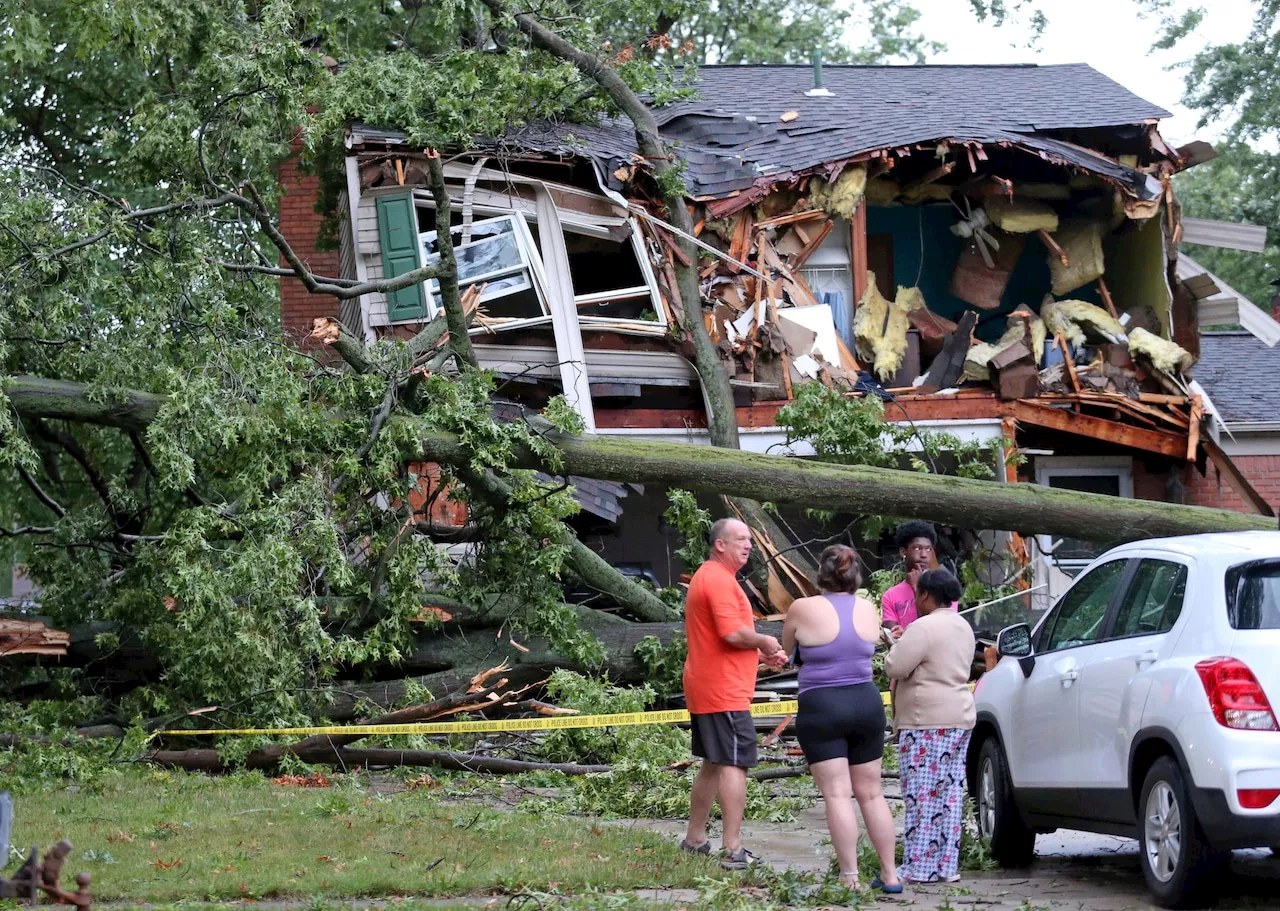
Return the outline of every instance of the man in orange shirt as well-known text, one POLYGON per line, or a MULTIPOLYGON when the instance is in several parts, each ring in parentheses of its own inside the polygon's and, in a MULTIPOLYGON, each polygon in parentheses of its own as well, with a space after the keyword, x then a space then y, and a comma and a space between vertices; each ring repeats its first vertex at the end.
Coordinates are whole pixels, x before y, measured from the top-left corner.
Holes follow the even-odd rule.
POLYGON ((710 854, 707 825, 712 805, 719 799, 723 821, 723 868, 740 870, 757 859, 741 845, 740 831, 746 803, 747 769, 757 764, 756 733, 749 709, 755 686, 757 666, 762 661, 777 667, 787 662, 778 639, 755 632, 752 609, 735 575, 746 565, 752 546, 750 530, 741 520, 723 519, 711 526, 711 556, 693 575, 686 598, 685 620, 688 651, 683 680, 692 731, 692 753, 703 760, 692 788, 690 821, 681 848, 691 853, 710 854))

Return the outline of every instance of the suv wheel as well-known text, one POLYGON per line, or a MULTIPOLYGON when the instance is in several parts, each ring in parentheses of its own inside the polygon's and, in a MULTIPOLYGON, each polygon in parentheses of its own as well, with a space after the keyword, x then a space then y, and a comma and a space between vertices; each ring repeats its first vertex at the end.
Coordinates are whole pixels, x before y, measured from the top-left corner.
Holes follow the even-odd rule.
POLYGON ((1022 820, 1014 804, 1006 763, 1002 748, 996 738, 990 737, 984 741, 978 755, 975 782, 975 805, 980 836, 989 846, 992 855, 1002 867, 1026 867, 1034 858, 1035 834, 1022 820))
POLYGON ((1147 888, 1163 907, 1182 908, 1196 905, 1209 886, 1210 875, 1222 861, 1222 856, 1210 847, 1197 819, 1184 774, 1178 764, 1170 757, 1160 757, 1147 773, 1138 804, 1140 857, 1147 888))

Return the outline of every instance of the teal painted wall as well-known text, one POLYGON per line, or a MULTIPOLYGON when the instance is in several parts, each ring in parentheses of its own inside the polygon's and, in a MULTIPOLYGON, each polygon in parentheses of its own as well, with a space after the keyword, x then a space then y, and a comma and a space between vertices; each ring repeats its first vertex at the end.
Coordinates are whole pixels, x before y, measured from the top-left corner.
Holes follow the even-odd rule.
MULTIPOLYGON (((919 278, 919 285, 930 311, 956 322, 969 306, 946 291, 954 269, 966 242, 950 232, 950 227, 959 220, 959 212, 950 204, 920 206, 872 206, 868 208, 867 233, 892 235, 896 285, 911 286, 919 278)), ((1037 235, 1030 235, 997 310, 979 311, 978 338, 993 342, 1002 334, 1008 313, 1024 302, 1038 313, 1041 300, 1051 287, 1046 249, 1037 235)), ((1094 284, 1072 293, 1071 298, 1101 304, 1094 284)))

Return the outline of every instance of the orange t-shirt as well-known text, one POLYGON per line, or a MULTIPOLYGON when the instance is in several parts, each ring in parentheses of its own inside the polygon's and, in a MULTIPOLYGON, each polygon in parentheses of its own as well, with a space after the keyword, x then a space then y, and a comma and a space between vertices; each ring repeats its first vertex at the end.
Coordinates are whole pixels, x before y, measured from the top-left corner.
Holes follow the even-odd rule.
POLYGON ((750 605, 734 574, 725 565, 709 559, 694 573, 686 596, 685 619, 688 653, 684 668, 683 683, 688 709, 691 713, 700 714, 748 710, 753 695, 759 658, 757 650, 736 648, 724 642, 722 637, 744 627, 754 629, 754 620, 750 605))

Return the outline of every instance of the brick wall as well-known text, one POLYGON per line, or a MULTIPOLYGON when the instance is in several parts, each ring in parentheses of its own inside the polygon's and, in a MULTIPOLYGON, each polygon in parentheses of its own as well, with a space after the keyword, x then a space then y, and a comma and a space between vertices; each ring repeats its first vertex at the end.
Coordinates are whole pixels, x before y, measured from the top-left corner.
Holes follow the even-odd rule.
POLYGON ((1132 466, 1133 496, 1137 499, 1150 500, 1162 502, 1168 502, 1171 498, 1168 469, 1162 465, 1155 468, 1150 467, 1142 457, 1135 457, 1132 466))
MULTIPOLYGON (((1191 505, 1203 506, 1248 512, 1241 498, 1235 491, 1227 478, 1221 477, 1215 466, 1210 462, 1203 478, 1193 466, 1184 470, 1184 481, 1186 488, 1186 502, 1191 505)), ((1250 483, 1268 503, 1280 512, 1280 455, 1237 455, 1231 459, 1250 483)))
MULTIPOLYGON (((323 215, 315 209, 319 195, 319 177, 314 174, 300 174, 296 152, 281 165, 279 174, 282 193, 279 210, 279 227, 291 247, 315 274, 334 277, 339 275, 339 254, 337 250, 316 250, 323 215)), ((327 295, 311 295, 297 279, 281 279, 281 317, 284 331, 305 345, 315 317, 339 317, 339 301, 327 295)))

